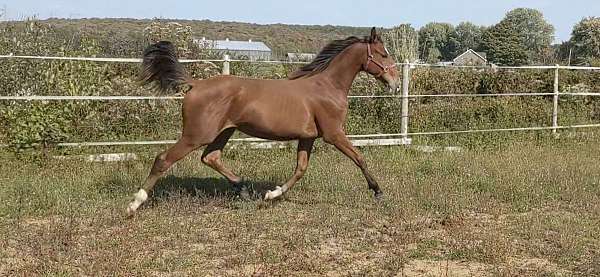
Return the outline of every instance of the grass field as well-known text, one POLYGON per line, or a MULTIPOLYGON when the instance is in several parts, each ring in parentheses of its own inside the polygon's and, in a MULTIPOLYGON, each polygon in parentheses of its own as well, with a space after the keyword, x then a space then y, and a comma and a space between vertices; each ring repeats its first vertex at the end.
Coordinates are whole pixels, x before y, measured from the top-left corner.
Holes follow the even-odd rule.
MULTIPOLYGON (((424 153, 402 147, 363 148, 370 167, 387 195, 383 202, 375 203, 359 170, 346 158, 330 147, 322 146, 315 151, 306 177, 280 202, 263 202, 259 196, 249 201, 236 200, 224 179, 200 163, 198 155, 192 155, 181 162, 160 182, 152 200, 144 205, 134 219, 125 218, 124 209, 149 169, 152 153, 137 161, 118 163, 92 163, 72 161, 48 161, 41 165, 4 157, 0 166, 0 275, 41 275, 60 276, 101 275, 172 276, 451 276, 591 276, 600 274, 600 148, 594 139, 567 139, 547 142, 512 143, 493 149, 467 150, 460 152, 424 153)), ((226 162, 260 193, 286 180, 292 173, 295 155, 293 148, 280 150, 233 150, 226 152, 226 162)))

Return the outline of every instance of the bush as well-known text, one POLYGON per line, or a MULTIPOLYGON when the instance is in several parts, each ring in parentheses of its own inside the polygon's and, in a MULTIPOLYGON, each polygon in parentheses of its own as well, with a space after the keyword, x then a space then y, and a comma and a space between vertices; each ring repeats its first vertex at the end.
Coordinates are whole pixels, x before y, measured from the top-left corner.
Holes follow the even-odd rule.
MULTIPOLYGON (((9 144, 17 151, 67 141, 154 140, 176 138, 181 130, 180 101, 145 101, 69 101, 45 103, 0 101, 1 117, 0 143, 9 144)), ((27 60, 10 59, 0 62, 0 95, 153 95, 149 87, 140 87, 136 81, 138 64, 27 60)), ((550 126, 552 111, 552 96, 546 97, 502 97, 418 98, 410 100, 409 132, 418 132, 538 126, 550 126)), ((410 94, 428 94, 465 93, 469 94, 547 92, 553 92, 553 70, 485 70, 417 68, 411 71, 410 94)), ((26 27, 9 25, 0 31, 0 54, 18 50, 15 54, 41 55, 94 56, 99 54, 101 48, 94 38, 74 37, 57 42, 48 38, 49 34, 60 38, 60 31, 33 22, 26 27), (21 48, 14 48, 14 39, 18 40, 21 48)), ((401 99, 349 99, 349 113, 346 128, 350 134, 399 133, 401 118, 401 99)), ((561 97, 559 122, 563 125, 595 122, 600 118, 600 107, 597 97, 561 97)), ((231 64, 231 73, 243 77, 284 79, 291 72, 297 69, 299 65, 262 64, 242 62, 231 64)), ((560 70, 560 91, 600 92, 600 71, 589 72, 560 70)), ((433 137, 426 142, 476 145, 508 140, 512 133, 451 136, 452 140, 442 137, 433 137)), ((389 94, 384 85, 362 72, 356 79, 350 92, 351 95, 374 95, 389 94)), ((184 65, 192 77, 203 79, 219 74, 222 64, 198 63, 184 65)))
POLYGON ((19 153, 34 149, 36 150, 45 149, 56 143, 66 141, 73 132, 71 122, 72 111, 69 105, 56 105, 40 102, 34 102, 32 103, 12 103, 10 108, 3 108, 0 112, 0 119, 2 119, 6 143, 15 151, 19 153))

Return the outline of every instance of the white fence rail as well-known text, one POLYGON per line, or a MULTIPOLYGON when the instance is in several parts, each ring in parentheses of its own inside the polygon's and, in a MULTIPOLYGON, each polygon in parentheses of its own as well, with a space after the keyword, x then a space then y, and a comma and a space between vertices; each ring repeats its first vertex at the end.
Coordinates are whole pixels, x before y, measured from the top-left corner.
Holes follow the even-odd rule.
MULTIPOLYGON (((87 101, 115 101, 152 100, 182 100, 184 96, 64 96, 60 95, 52 96, 40 96, 32 95, 30 96, 0 96, 0 100, 31 101, 72 101, 76 100, 87 101)), ((515 97, 538 96, 550 96, 557 95, 554 93, 503 93, 499 94, 425 94, 402 96, 404 95, 351 95, 347 97, 350 99, 375 98, 388 98, 399 99, 406 98, 410 99, 421 98, 433 98, 456 97, 506 97, 510 96, 515 97)), ((559 96, 600 96, 600 93, 558 93, 559 96)))
MULTIPOLYGON (((600 96, 600 92, 568 93, 559 91, 559 76, 560 70, 577 70, 600 71, 600 67, 550 66, 463 66, 420 64, 406 62, 397 64, 402 67, 402 95, 354 95, 348 97, 357 99, 366 98, 392 98, 401 99, 401 126, 400 133, 394 134, 383 134, 349 135, 355 145, 388 145, 411 144, 411 136, 458 134, 496 132, 531 131, 550 130, 554 133, 562 129, 592 128, 600 127, 600 124, 591 124, 564 126, 558 126, 559 108, 559 96, 600 96), (510 97, 541 96, 553 96, 552 126, 490 129, 420 132, 409 133, 409 99, 431 97, 435 98, 446 97, 510 97), (554 70, 554 92, 540 93, 512 93, 490 94, 425 94, 409 95, 409 83, 412 69, 417 67, 452 68, 461 68, 507 70, 529 69, 540 70, 554 70)), ((58 95, 54 96, 0 96, 0 101, 129 101, 152 100, 181 100, 184 96, 69 96, 58 95)), ((142 59, 128 58, 60 57, 0 55, 0 59, 62 60, 69 61, 110 62, 121 63, 140 63, 142 59)), ((176 140, 163 140, 159 141, 128 141, 59 143, 58 146, 69 147, 98 146, 149 145, 155 145, 174 144, 176 140)), ((231 60, 226 54, 223 59, 179 60, 183 63, 202 63, 223 62, 222 73, 226 75, 230 73, 230 62, 246 62, 272 64, 307 64, 303 62, 231 60)), ((255 144, 259 149, 264 143, 271 143, 266 140, 253 138, 234 139, 230 141, 255 144)))
MULTIPOLYGON (((0 59, 4 59, 45 60, 79 61, 101 62, 118 63, 141 63, 143 59, 137 58, 111 58, 89 57, 67 57, 45 56, 34 56, 12 55, 0 55, 0 59)), ((230 59, 228 55, 225 55, 223 59, 180 59, 179 62, 184 63, 194 63, 217 62, 242 62, 255 63, 278 64, 308 64, 305 62, 275 61, 260 61, 240 60, 230 59)))
MULTIPOLYGON (((462 66, 438 64, 425 64, 405 62, 403 63, 397 63, 397 65, 408 65, 412 68, 419 67, 450 68, 463 68, 486 69, 543 69, 550 69, 579 70, 600 70, 600 67, 569 66, 555 65, 533 66, 462 66)), ((37 56, 15 55, 0 55, 0 59, 16 59, 49 60, 80 61, 105 62, 122 63, 139 63, 143 60, 139 58, 113 58, 91 57, 71 57, 49 56, 37 56)), ((230 59, 226 54, 223 59, 180 59, 179 61, 183 63, 223 62, 239 62, 254 63, 277 64, 308 64, 308 62, 273 61, 258 61, 230 59)))

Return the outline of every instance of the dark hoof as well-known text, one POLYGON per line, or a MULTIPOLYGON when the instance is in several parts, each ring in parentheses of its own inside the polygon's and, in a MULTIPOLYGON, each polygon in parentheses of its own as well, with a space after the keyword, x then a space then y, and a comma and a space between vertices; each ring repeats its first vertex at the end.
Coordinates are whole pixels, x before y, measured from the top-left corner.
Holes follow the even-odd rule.
POLYGON ((251 199, 251 195, 248 186, 240 184, 236 184, 235 186, 234 184, 234 190, 237 196, 241 199, 245 201, 247 201, 251 199))
POLYGON ((376 191, 374 196, 375 198, 375 200, 380 201, 384 199, 384 196, 382 191, 376 191))
POLYGON ((247 187, 243 187, 238 193, 239 198, 245 201, 251 200, 251 195, 248 188, 247 187))

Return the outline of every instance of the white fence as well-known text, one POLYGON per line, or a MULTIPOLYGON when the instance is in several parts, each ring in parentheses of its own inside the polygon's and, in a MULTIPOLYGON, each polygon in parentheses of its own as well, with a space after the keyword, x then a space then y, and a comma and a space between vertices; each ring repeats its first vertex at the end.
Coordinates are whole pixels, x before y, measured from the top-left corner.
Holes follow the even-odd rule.
MULTIPOLYGON (((399 133, 356 135, 349 135, 355 145, 359 146, 372 145, 398 145, 411 143, 410 136, 458 134, 497 132, 531 131, 550 130, 554 133, 562 129, 591 128, 600 127, 600 123, 564 126, 558 125, 559 109, 559 96, 600 96, 600 92, 587 93, 567 93, 559 91, 559 79, 560 70, 575 70, 600 71, 600 67, 548 66, 493 66, 493 70, 514 70, 521 69, 554 70, 554 92, 540 93, 512 93, 490 94, 459 94, 409 95, 410 70, 416 67, 470 68, 477 69, 491 69, 486 66, 456 66, 421 64, 414 64, 406 62, 397 64, 402 67, 402 95, 361 95, 349 96, 349 98, 392 98, 401 99, 401 128, 399 133), (457 130, 453 131, 409 132, 409 99, 430 97, 525 97, 528 96, 553 96, 552 126, 526 127, 491 129, 457 130)), ((180 96, 58 96, 0 96, 0 101, 12 100, 17 101, 127 101, 150 100, 165 100, 184 99, 180 96)), ((122 63, 140 63, 142 59, 124 58, 57 57, 27 56, 0 55, 0 59, 22 59, 79 61, 122 63)), ((160 141, 127 141, 59 143, 58 146, 69 147, 96 146, 150 145, 174 144, 176 140, 162 140, 160 141)), ((263 61, 231 60, 226 54, 223 59, 201 60, 179 60, 183 63, 202 63, 223 62, 222 73, 228 75, 230 71, 230 63, 239 62, 265 63, 272 64, 307 64, 302 62, 263 61)), ((243 139, 232 139, 231 141, 250 143, 255 147, 270 147, 269 141, 255 138, 247 138, 243 139)))

